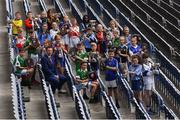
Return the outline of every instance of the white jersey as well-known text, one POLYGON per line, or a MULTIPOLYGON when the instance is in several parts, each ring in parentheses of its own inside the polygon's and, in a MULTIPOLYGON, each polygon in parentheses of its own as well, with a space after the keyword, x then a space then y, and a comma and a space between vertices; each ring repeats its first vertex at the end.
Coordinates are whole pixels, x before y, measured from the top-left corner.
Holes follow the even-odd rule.
POLYGON ((144 63, 143 66, 143 70, 145 73, 143 76, 144 84, 152 84, 153 83, 154 85, 154 74, 158 74, 160 72, 157 70, 152 70, 152 68, 153 64, 150 62, 146 62, 148 63, 144 63))

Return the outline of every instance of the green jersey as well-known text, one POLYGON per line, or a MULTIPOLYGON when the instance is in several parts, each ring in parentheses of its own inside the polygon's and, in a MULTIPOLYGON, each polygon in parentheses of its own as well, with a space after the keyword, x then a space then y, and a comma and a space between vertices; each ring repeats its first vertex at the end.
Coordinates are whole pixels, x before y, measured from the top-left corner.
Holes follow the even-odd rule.
POLYGON ((31 46, 27 49, 28 51, 28 55, 33 54, 37 54, 37 51, 36 46, 35 48, 33 44, 36 44, 34 43, 33 42, 31 39, 27 39, 26 42, 25 42, 23 47, 25 48, 26 47, 30 45, 31 46))
POLYGON ((80 78, 80 80, 83 80, 88 78, 88 71, 87 70, 83 70, 79 69, 77 72, 77 76, 81 77, 80 78))
MULTIPOLYGON (((80 52, 82 53, 78 52, 76 54, 77 57, 82 58, 80 59, 88 58, 88 53, 86 52, 80 52)), ((81 60, 77 59, 76 60, 76 73, 80 68, 80 66, 81 60)))
POLYGON ((14 69, 16 69, 15 72, 15 73, 20 74, 22 70, 22 69, 17 68, 20 67, 27 67, 27 65, 24 58, 18 55, 14 60, 14 62, 13 63, 16 68, 14 69))
POLYGON ((115 38, 113 41, 113 46, 117 48, 118 46, 119 48, 120 43, 119 38, 115 38))

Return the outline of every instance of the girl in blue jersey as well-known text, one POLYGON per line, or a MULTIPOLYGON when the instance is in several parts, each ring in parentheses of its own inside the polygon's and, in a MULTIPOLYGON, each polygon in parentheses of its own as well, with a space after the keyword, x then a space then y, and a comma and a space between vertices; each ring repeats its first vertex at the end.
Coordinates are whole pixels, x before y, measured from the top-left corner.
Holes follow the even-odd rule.
POLYGON ((131 41, 131 43, 129 47, 129 52, 131 56, 134 55, 140 55, 141 51, 141 45, 138 44, 137 36, 132 36, 131 41))
POLYGON ((129 71, 131 83, 132 89, 134 92, 135 97, 138 101, 139 102, 143 101, 142 100, 143 83, 143 79, 142 75, 143 69, 141 64, 140 63, 140 57, 138 55, 134 55, 133 57, 132 55, 132 63, 129 68, 129 71))

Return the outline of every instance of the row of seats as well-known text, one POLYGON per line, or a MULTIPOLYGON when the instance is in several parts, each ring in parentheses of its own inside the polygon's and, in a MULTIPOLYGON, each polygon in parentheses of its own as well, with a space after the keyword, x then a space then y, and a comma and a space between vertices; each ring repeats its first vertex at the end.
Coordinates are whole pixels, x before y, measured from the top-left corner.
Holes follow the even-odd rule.
MULTIPOLYGON (((22 120, 26 119, 26 110, 24 100, 24 95, 23 90, 21 86, 20 79, 18 79, 12 72, 11 77, 11 83, 12 97, 12 101, 14 117, 16 119, 22 119, 22 120)), ((13 14, 12 2, 10 0, 6 0, 6 4, 7 16, 7 21, 8 21, 13 18, 14 15, 13 14)), ((14 52, 12 48, 11 47, 11 36, 12 26, 9 26, 8 29, 8 41, 10 48, 9 46, 10 56, 10 60, 11 64, 12 64, 14 56, 14 52)))
POLYGON ((51 87, 51 85, 46 82, 44 76, 44 75, 41 69, 41 65, 39 63, 38 68, 38 70, 40 78, 43 91, 45 97, 46 105, 49 117, 49 119, 60 119, 60 117, 56 104, 53 93, 51 87))
POLYGON ((11 74, 11 84, 12 94, 12 98, 13 110, 15 119, 22 119, 22 120, 26 119, 26 115, 25 104, 23 100, 24 100, 23 90, 20 83, 20 80, 16 78, 14 74, 11 74))

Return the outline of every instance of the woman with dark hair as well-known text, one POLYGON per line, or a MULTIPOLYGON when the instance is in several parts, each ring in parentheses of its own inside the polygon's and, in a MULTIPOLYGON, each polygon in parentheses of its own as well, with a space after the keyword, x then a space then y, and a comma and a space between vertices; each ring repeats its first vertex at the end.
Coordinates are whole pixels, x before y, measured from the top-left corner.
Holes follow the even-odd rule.
POLYGON ((56 21, 54 15, 52 11, 52 9, 50 9, 47 11, 48 25, 49 30, 53 27, 51 26, 53 22, 55 22, 56 21))
POLYGON ((83 32, 89 27, 90 27, 90 20, 88 15, 84 15, 83 17, 83 21, 80 25, 80 31, 83 32))

